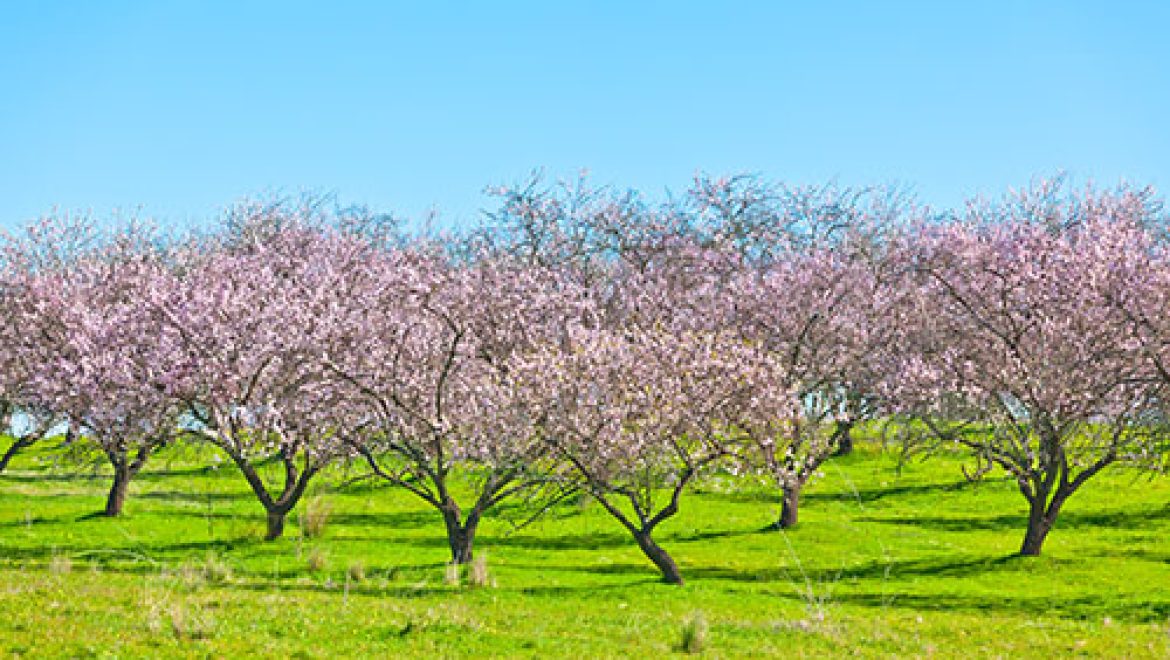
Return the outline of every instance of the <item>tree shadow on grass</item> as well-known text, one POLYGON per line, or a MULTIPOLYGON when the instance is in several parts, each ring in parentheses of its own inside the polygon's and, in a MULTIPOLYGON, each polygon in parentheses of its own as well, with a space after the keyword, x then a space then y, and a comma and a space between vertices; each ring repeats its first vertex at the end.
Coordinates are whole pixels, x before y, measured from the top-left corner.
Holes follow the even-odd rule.
MULTIPOLYGON (((806 585, 826 591, 826 604, 843 604, 878 609, 892 608, 922 611, 985 613, 991 611, 1013 614, 1085 619, 1106 616, 1133 621, 1165 621, 1170 614, 1170 599, 1151 599, 1132 596, 1128 599, 1103 600, 1099 594, 1058 598, 1014 592, 1005 587, 1000 595, 973 594, 961 595, 941 584, 939 593, 910 593, 896 588, 907 578, 935 578, 956 580, 956 587, 964 580, 987 574, 1025 570, 1035 560, 1011 556, 982 556, 885 562, 875 561, 856 566, 832 567, 775 567, 744 569, 704 566, 681 566, 683 577, 690 584, 701 582, 730 582, 740 584, 793 585, 791 593, 776 593, 781 597, 799 602, 807 602, 806 585), (857 581, 872 585, 883 584, 881 592, 857 591, 857 581), (844 589, 832 585, 849 584, 844 589)), ((643 563, 624 562, 610 564, 566 565, 509 563, 508 568, 536 572, 561 572, 611 576, 643 576, 642 583, 655 581, 656 569, 647 561, 643 563)))
POLYGON ((206 506, 209 501, 213 503, 222 502, 234 502, 250 500, 255 500, 255 497, 247 493, 230 493, 188 492, 169 490, 156 490, 143 493, 133 494, 132 498, 136 499, 155 500, 164 502, 188 505, 197 505, 206 506))
MULTIPOLYGON (((448 566, 448 562, 425 562, 366 565, 366 579, 345 584, 343 566, 323 571, 307 571, 303 561, 284 557, 278 566, 252 569, 242 566, 227 554, 235 548, 231 543, 211 541, 167 546, 173 549, 180 545, 222 555, 219 561, 232 568, 226 582, 196 583, 199 587, 263 593, 312 593, 341 595, 343 589, 351 596, 414 598, 433 596, 450 596, 460 592, 460 588, 445 584, 443 576, 448 566)), ((190 566, 195 572, 196 580, 205 555, 195 554, 186 557, 154 559, 148 553, 127 549, 114 549, 106 551, 59 547, 53 552, 30 549, 14 559, 34 562, 37 567, 47 570, 53 558, 63 556, 84 561, 105 573, 131 577, 136 576, 176 580, 180 586, 190 579, 184 574, 184 566, 190 566)), ((613 590, 623 590, 643 584, 661 583, 651 563, 636 570, 642 578, 613 584, 558 585, 548 584, 493 587, 491 591, 538 596, 579 596, 613 590)), ((29 568, 0 565, 0 569, 29 568)), ((517 567, 509 562, 508 569, 517 567)))
POLYGON ((717 539, 730 539, 748 536, 760 536, 776 530, 775 526, 770 525, 763 528, 739 529, 726 530, 682 531, 667 532, 657 537, 660 541, 668 543, 685 543, 707 541, 717 539))
MULTIPOLYGON (((412 598, 432 596, 451 596, 461 592, 460 588, 442 583, 442 574, 446 569, 447 563, 418 563, 389 566, 377 566, 367 567, 367 574, 374 578, 348 585, 349 596, 412 598), (378 576, 395 576, 389 584, 376 584, 378 576)), ((573 596, 623 590, 642 584, 652 584, 658 582, 651 567, 645 579, 613 584, 560 585, 548 584, 510 587, 497 586, 490 589, 495 593, 515 593, 538 596, 573 596)), ((321 582, 289 582, 285 580, 302 579, 308 577, 302 573, 289 574, 276 583, 264 580, 273 574, 257 573, 251 574, 257 581, 233 583, 229 588, 270 593, 274 591, 316 593, 340 595, 344 587, 343 583, 325 584, 323 576, 321 582)))
POLYGON ((633 540, 627 535, 614 532, 592 532, 588 533, 560 534, 553 536, 517 535, 480 535, 477 539, 477 543, 494 546, 555 551, 607 549, 629 545, 633 540))
MULTIPOLYGON (((883 487, 877 486, 844 491, 821 492, 814 490, 802 493, 801 498, 804 503, 827 502, 854 502, 871 503, 890 497, 922 495, 944 492, 954 492, 977 489, 979 484, 964 479, 951 482, 919 484, 894 485, 883 487)), ((780 504, 780 489, 751 490, 727 493, 702 491, 704 497, 735 503, 756 503, 774 505, 780 504)), ((985 483, 994 480, 986 479, 985 483)))
POLYGON ((196 518, 202 520, 231 521, 240 521, 247 522, 254 519, 257 524, 262 524, 264 519, 263 511, 257 506, 258 510, 245 512, 233 511, 209 511, 205 508, 201 510, 190 508, 176 509, 135 507, 132 500, 127 506, 125 512, 118 516, 112 517, 105 515, 103 511, 94 511, 63 519, 59 522, 78 522, 109 521, 113 523, 139 524, 148 519, 153 519, 156 523, 158 519, 171 520, 182 518, 196 518))
MULTIPOLYGON (((682 571, 686 579, 754 583, 769 582, 776 583, 789 583, 795 578, 821 582, 857 579, 862 580, 878 579, 882 580, 926 576, 963 578, 1011 567, 1020 560, 1014 556, 969 556, 955 559, 938 560, 875 561, 853 566, 819 567, 772 566, 759 568, 740 568, 709 566, 683 566, 682 571)), ((549 571, 605 575, 638 574, 656 571, 648 559, 645 563, 563 564, 530 564, 509 562, 508 567, 534 571, 549 571)))
POLYGON ((856 522, 863 522, 917 527, 934 531, 958 532, 969 531, 999 531, 1024 529, 1026 518, 1018 514, 1009 514, 994 516, 970 517, 933 516, 917 514, 901 516, 859 516, 852 518, 856 522))
POLYGON ((438 512, 426 511, 403 511, 390 513, 358 512, 335 513, 330 516, 328 525, 373 527, 383 527, 389 530, 408 528, 415 528, 441 526, 442 518, 438 512))
POLYGON ((1056 523, 1056 528, 1066 528, 1105 527, 1137 530, 1167 527, 1170 519, 1170 502, 1159 507, 1086 513, 1067 511, 1061 514, 1056 523))
POLYGON ((382 479, 372 478, 364 478, 360 476, 341 478, 335 481, 324 481, 321 485, 322 492, 332 495, 345 496, 353 496, 381 494, 387 491, 403 492, 394 485, 382 479))
MULTIPOLYGON (((546 537, 540 536, 479 533, 475 539, 475 547, 531 549, 546 550, 550 552, 577 550, 594 550, 628 546, 635 543, 627 534, 597 533, 558 535, 546 537)), ((339 536, 335 538, 349 542, 364 540, 375 541, 431 549, 440 548, 445 549, 449 546, 447 536, 440 534, 431 534, 415 536, 395 536, 391 533, 384 537, 339 536)), ((437 529, 437 525, 429 524, 428 529, 437 529)))
MULTIPOLYGON (((726 582, 745 585, 755 597, 761 593, 747 584, 794 586, 773 594, 796 603, 807 601, 804 585, 826 590, 826 605, 848 605, 881 611, 892 610, 978 613, 997 612, 1020 615, 1088 619, 1109 616, 1120 620, 1161 622, 1170 616, 1170 598, 1150 599, 1135 595, 1103 600, 1099 594, 1056 598, 1004 589, 998 594, 955 594, 964 579, 1002 571, 1009 574, 1035 565, 1034 559, 1005 556, 971 555, 967 556, 899 561, 874 561, 852 566, 830 567, 825 566, 742 568, 682 565, 683 575, 688 582, 726 582), (908 592, 898 587, 916 584, 919 577, 955 579, 954 589, 940 583, 938 593, 908 592)), ((252 538, 134 546, 123 549, 98 550, 70 547, 15 549, 5 559, 33 561, 46 567, 52 558, 62 555, 90 562, 113 574, 176 577, 175 569, 192 562, 198 568, 202 554, 219 553, 233 566, 232 581, 214 588, 268 592, 339 593, 343 574, 339 566, 325 573, 307 572, 299 561, 283 557, 278 567, 249 570, 231 559, 230 553, 269 545, 252 538)), ((505 567, 542 576, 553 572, 623 578, 616 583, 560 585, 548 582, 497 588, 502 593, 510 592, 533 596, 572 597, 608 590, 624 590, 662 582, 650 561, 583 564, 520 563, 509 561, 505 567)), ((348 593, 354 596, 413 598, 453 594, 456 590, 440 581, 445 562, 368 565, 366 581, 349 584, 348 593)))
POLYGON ((871 503, 890 497, 913 496, 950 492, 973 491, 978 489, 980 485, 1002 481, 988 478, 980 482, 972 482, 966 479, 962 479, 950 482, 865 487, 854 490, 825 493, 815 491, 802 495, 803 500, 812 502, 823 501, 835 501, 871 503))
MULTIPOLYGON (((932 516, 917 514, 902 516, 857 516, 854 521, 919 527, 927 530, 953 532, 1018 530, 1021 534, 1026 527, 1026 516, 1022 513, 991 516, 932 516)), ((1069 511, 1062 513, 1057 520, 1054 530, 1105 527, 1127 529, 1154 529, 1165 526, 1170 513, 1170 504, 1161 507, 1135 510, 1121 510, 1104 512, 1084 513, 1069 511)))
MULTIPOLYGON (((1170 550, 1159 552, 1154 552, 1143 549, 1128 549, 1124 552, 1125 556, 1151 562, 1170 564, 1170 550)), ((1111 553, 1100 556, 1107 557, 1114 557, 1117 553, 1111 553)))
POLYGON ((234 538, 211 539, 203 541, 194 541, 147 543, 129 543, 121 547, 97 547, 77 543, 55 544, 50 547, 43 546, 27 547, 4 547, 2 557, 5 562, 12 563, 31 561, 37 562, 63 555, 76 559, 88 558, 101 564, 128 558, 150 564, 156 564, 183 559, 199 558, 209 552, 226 554, 249 547, 258 547, 263 541, 248 535, 234 538))
POLYGON ((71 514, 62 516, 50 517, 40 514, 36 514, 0 522, 0 529, 9 529, 30 528, 56 524, 61 525, 70 524, 78 520, 77 516, 71 514))
POLYGON ((762 569, 744 569, 721 567, 696 567, 688 571, 697 578, 743 582, 771 582, 790 581, 794 576, 816 582, 826 582, 842 580, 894 580, 906 577, 945 577, 964 578, 1011 568, 1017 564, 1019 558, 1013 555, 1005 556, 968 556, 897 561, 872 561, 860 564, 831 567, 803 566, 781 566, 762 569))
POLYGON ((197 477, 214 476, 219 472, 220 468, 214 465, 206 465, 178 468, 162 466, 157 469, 151 469, 149 462, 144 470, 135 476, 135 481, 152 482, 179 477, 197 477))
MULTIPOLYGON (((330 515, 326 523, 326 529, 352 527, 379 527, 392 531, 398 529, 412 529, 441 526, 441 519, 438 515, 423 512, 368 513, 335 513, 330 515)), ((226 520, 227 519, 262 524, 264 520, 264 512, 262 506, 252 497, 244 496, 241 500, 257 502, 246 510, 234 511, 209 511, 190 507, 172 510, 153 510, 147 513, 166 517, 226 520)), ((304 512, 300 507, 287 514, 286 531, 292 533, 296 532, 299 516, 304 512)), ((199 499, 195 498, 191 504, 200 504, 199 499)))
MULTIPOLYGON (((160 561, 170 561, 199 558, 208 552, 229 553, 247 548, 271 550, 276 553, 287 551, 289 544, 300 542, 294 521, 290 521, 290 525, 285 536, 277 541, 264 541, 253 535, 218 538, 195 541, 128 542, 122 547, 101 548, 77 543, 64 545, 0 548, 1 559, 13 562, 47 560, 58 554, 105 553, 116 559, 119 554, 135 553, 160 561)), ((619 535, 576 535, 557 544, 557 538, 518 538, 480 534, 476 540, 477 547, 494 549, 511 547, 529 549, 544 549, 554 552, 569 549, 593 549, 628 545, 632 542, 619 535)), ((449 546, 445 535, 432 533, 413 537, 392 534, 393 527, 386 527, 390 531, 385 537, 356 534, 347 534, 343 528, 326 534, 327 541, 344 544, 363 543, 378 543, 403 547, 447 551, 449 546)), ((397 514, 372 514, 360 518, 368 524, 373 517, 384 523, 397 514)), ((186 512, 179 515, 203 517, 199 512, 186 512)), ((88 517, 57 520, 63 524, 88 517)), ((100 515, 90 516, 95 520, 106 519, 100 515)), ((427 523, 434 523, 433 517, 427 516, 427 523)), ((262 518, 256 517, 257 524, 262 523, 262 518)))
POLYGON ((1104 600, 1098 595, 1055 598, 1048 596, 1017 595, 1007 592, 999 596, 945 594, 947 593, 915 594, 886 591, 881 593, 833 593, 830 602, 885 610, 890 608, 914 611, 959 612, 974 614, 997 612, 1043 617, 1089 620, 1099 620, 1104 616, 1132 622, 1165 622, 1170 615, 1170 600, 1104 600))
POLYGON ((51 472, 30 474, 26 472, 12 471, 7 471, 0 476, 0 485, 6 481, 14 483, 27 484, 52 483, 68 483, 75 482, 89 487, 95 482, 108 481, 112 478, 112 474, 87 472, 81 473, 65 473, 51 472))

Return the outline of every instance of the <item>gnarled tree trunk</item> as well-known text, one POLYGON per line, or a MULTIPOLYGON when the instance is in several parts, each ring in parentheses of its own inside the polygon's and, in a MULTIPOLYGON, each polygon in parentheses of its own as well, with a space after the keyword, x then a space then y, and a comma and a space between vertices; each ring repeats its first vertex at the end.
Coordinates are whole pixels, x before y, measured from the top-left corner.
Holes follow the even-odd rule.
POLYGON ((666 583, 681 586, 685 583, 676 563, 670 555, 652 539, 650 530, 642 530, 632 533, 643 553, 649 558, 662 573, 663 579, 666 583))
POLYGON ((679 568, 669 553, 655 542, 652 537, 652 532, 660 523, 676 514, 679 509, 679 496, 696 471, 688 469, 674 488, 671 502, 652 516, 648 516, 635 504, 635 509, 638 513, 639 522, 636 524, 599 491, 592 491, 593 495, 600 504, 629 531, 646 557, 650 559, 660 571, 665 582, 680 586, 684 584, 679 568))

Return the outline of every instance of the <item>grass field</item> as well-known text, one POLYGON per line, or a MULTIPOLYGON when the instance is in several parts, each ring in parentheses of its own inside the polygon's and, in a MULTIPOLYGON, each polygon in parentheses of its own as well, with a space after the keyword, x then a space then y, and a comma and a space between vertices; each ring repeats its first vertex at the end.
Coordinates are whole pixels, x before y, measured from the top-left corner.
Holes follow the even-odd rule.
POLYGON ((711 478, 684 498, 682 512, 656 535, 678 560, 688 583, 682 588, 665 585, 617 523, 589 501, 567 503, 528 528, 512 531, 524 510, 505 510, 485 522, 476 547, 486 554, 492 585, 475 587, 450 581, 441 518, 405 493, 365 481, 338 488, 347 475, 329 474, 312 496, 333 510, 322 536, 304 538, 293 517, 285 540, 263 543, 263 511, 232 467, 213 468, 212 453, 173 452, 159 456, 133 484, 124 519, 99 518, 107 478, 56 465, 50 450, 29 451, 0 478, 0 653, 13 656, 129 657, 488 655, 548 657, 646 656, 682 652, 686 632, 707 656, 794 655, 1065 657, 1075 655, 1170 657, 1170 482, 1118 469, 1104 473, 1071 500, 1039 559, 1014 558, 1023 533, 1024 501, 1002 476, 975 485, 964 482, 957 455, 898 467, 896 457, 864 442, 853 456, 831 461, 806 493, 800 526, 786 533, 762 530, 778 510, 776 493, 740 480, 711 478))

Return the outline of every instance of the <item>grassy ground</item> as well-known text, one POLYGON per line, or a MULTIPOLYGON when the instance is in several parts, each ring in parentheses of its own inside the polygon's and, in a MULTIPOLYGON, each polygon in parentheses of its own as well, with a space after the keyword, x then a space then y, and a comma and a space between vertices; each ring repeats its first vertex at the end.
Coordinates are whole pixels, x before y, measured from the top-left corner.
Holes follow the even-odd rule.
MULTIPOLYGON (((642 656, 680 652, 688 629, 708 655, 1062 657, 1076 654, 1133 657, 1170 657, 1170 482, 1116 469, 1097 478, 1071 500, 1039 559, 1012 557, 1023 535, 1024 501, 1002 476, 973 486, 962 479, 959 457, 942 457, 897 468, 896 457, 864 444, 853 456, 833 460, 807 492, 799 527, 785 533, 761 530, 778 513, 775 493, 738 480, 712 479, 684 498, 682 513, 660 530, 659 539, 677 558, 689 583, 681 588, 661 584, 630 538, 595 503, 569 503, 534 525, 517 532, 500 515, 486 522, 479 539, 494 585, 479 588, 449 583, 441 519, 406 493, 370 483, 334 488, 344 475, 330 475, 313 496, 333 510, 322 537, 302 538, 294 516, 286 540, 263 543, 262 511, 232 467, 210 468, 212 455, 164 454, 133 484, 124 519, 98 519, 107 479, 54 466, 54 455, 42 450, 20 456, 0 482, 0 652, 7 655, 95 657, 182 656, 266 656, 317 657, 389 655, 642 656)), ((519 520, 524 511, 510 510, 502 516, 519 520)))

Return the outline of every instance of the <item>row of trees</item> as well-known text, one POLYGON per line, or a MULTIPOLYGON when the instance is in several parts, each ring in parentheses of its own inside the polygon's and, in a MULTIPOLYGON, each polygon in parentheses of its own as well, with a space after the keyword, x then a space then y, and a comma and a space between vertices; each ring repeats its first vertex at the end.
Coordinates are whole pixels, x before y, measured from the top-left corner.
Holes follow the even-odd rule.
POLYGON ((119 515, 134 477, 158 450, 178 440, 208 442, 231 457, 267 514, 269 539, 276 539, 313 478, 334 461, 356 463, 432 505, 445 524, 453 562, 469 562, 479 521, 505 498, 529 497, 545 504, 585 491, 623 526, 668 582, 683 582, 674 560, 652 537, 657 527, 678 512, 689 485, 707 470, 751 471, 772 478, 782 497, 779 527, 796 524, 801 490, 833 453, 849 452, 854 424, 878 418, 917 434, 921 446, 956 445, 970 448, 978 476, 999 467, 1015 479, 1030 508, 1022 554, 1038 554, 1065 501, 1092 476, 1115 462, 1158 469, 1165 454, 1166 387, 1170 386, 1170 258, 1161 209, 1149 190, 1074 191, 1045 183, 996 203, 971 203, 962 213, 936 213, 886 189, 784 188, 751 178, 699 179, 684 198, 664 204, 577 183, 495 189, 500 205, 480 229, 458 236, 406 236, 391 220, 360 210, 332 210, 312 201, 239 204, 213 234, 166 240, 141 224, 103 233, 85 219, 54 216, 5 241, 0 279, 0 411, 13 442, 0 470, 14 452, 59 429, 102 452, 114 473, 105 513, 119 515), (452 488, 455 477, 472 479, 473 491, 452 488))

